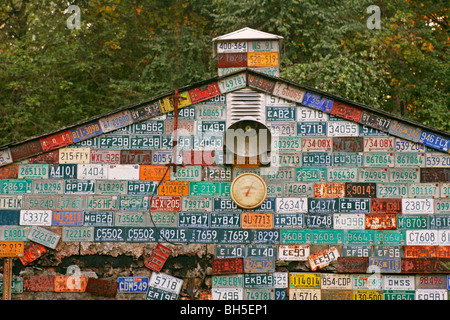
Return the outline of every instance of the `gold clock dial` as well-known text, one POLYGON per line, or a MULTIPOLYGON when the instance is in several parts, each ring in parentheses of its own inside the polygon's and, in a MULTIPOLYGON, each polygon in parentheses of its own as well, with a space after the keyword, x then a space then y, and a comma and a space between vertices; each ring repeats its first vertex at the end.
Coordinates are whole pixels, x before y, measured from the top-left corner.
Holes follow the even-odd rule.
POLYGON ((245 209, 252 209, 257 207, 262 204, 265 199, 267 195, 267 187, 265 182, 262 178, 255 174, 251 173, 244 173, 235 178, 231 186, 231 197, 234 202, 239 206, 245 209))

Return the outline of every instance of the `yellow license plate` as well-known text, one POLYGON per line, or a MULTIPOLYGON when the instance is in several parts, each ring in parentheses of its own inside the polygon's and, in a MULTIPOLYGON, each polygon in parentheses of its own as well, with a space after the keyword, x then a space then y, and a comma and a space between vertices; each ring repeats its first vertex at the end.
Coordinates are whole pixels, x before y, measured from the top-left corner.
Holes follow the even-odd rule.
POLYGON ((353 293, 353 300, 383 300, 383 296, 382 291, 372 290, 354 290, 353 293))
POLYGON ((171 196, 188 196, 189 194, 189 182, 183 181, 166 181, 161 184, 158 188, 158 195, 171 196))
POLYGON ((3 242, 0 242, 0 257, 19 257, 23 256, 24 248, 24 242, 16 241, 7 241, 3 242))
POLYGON ((267 67, 278 66, 279 64, 279 56, 277 52, 248 52, 247 55, 247 61, 248 67, 267 67))
POLYGON ((317 273, 290 273, 289 276, 289 287, 292 288, 319 288, 320 290, 321 284, 321 274, 317 273))
MULTIPOLYGON (((174 96, 168 96, 170 97, 166 97, 159 100, 160 106, 163 113, 166 113, 174 110, 174 96)), ((188 91, 179 93, 178 108, 180 109, 188 106, 192 104, 191 101, 190 97, 188 91)))
POLYGON ((273 228, 273 214, 271 213, 259 213, 245 212, 241 214, 241 224, 242 224, 241 228, 248 229, 269 229, 273 228))

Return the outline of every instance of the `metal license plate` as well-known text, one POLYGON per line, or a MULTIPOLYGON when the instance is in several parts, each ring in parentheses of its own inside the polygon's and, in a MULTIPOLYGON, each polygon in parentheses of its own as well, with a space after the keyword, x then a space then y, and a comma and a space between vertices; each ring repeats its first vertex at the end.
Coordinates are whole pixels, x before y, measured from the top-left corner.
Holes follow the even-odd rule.
POLYGON ((308 213, 315 213, 313 214, 322 213, 338 213, 339 211, 339 199, 322 199, 308 198, 308 213))
POLYGON ((147 213, 145 212, 125 212, 119 211, 121 212, 115 212, 115 226, 146 226, 147 224, 147 213))
POLYGON ((19 164, 18 167, 19 170, 18 175, 18 179, 48 179, 49 173, 49 165, 47 164, 19 164))
POLYGON ((164 134, 165 122, 164 120, 145 120, 147 121, 137 122, 133 124, 134 132, 132 133, 139 134, 147 134, 151 135, 164 134))
POLYGON ((86 277, 82 276, 55 276, 54 283, 54 291, 57 292, 85 292, 88 279, 86 277))
POLYGON ((331 214, 309 214, 304 217, 305 222, 304 223, 306 228, 311 229, 332 229, 333 227, 333 218, 331 214))
POLYGON ((314 167, 331 166, 332 164, 332 157, 331 153, 323 152, 305 152, 303 153, 302 154, 302 167, 314 167))
POLYGON ((290 289, 289 292, 289 300, 321 300, 321 290, 319 289, 290 289))
POLYGON ((321 279, 320 288, 323 290, 330 290, 328 289, 337 290, 351 290, 352 288, 352 280, 351 275, 347 274, 321 274, 321 279))
POLYGON ((360 122, 360 120, 363 110, 358 108, 356 108, 344 103, 335 101, 332 107, 331 114, 332 115, 349 120, 356 122, 360 122))
POLYGON ((424 131, 423 130, 419 139, 419 142, 424 144, 429 147, 440 150, 445 152, 449 152, 450 144, 450 139, 431 133, 424 131))
POLYGON ((23 256, 24 250, 24 242, 22 241, 11 241, 3 242, 4 241, 0 242, 0 257, 19 257, 23 256))
POLYGON ((55 249, 61 237, 62 236, 58 234, 41 227, 37 226, 33 226, 29 231, 27 238, 32 241, 36 242, 44 246, 48 247, 52 249, 55 249))
POLYGON ((437 230, 407 230, 405 231, 406 235, 406 245, 420 245, 431 246, 429 245, 435 246, 439 245, 439 241, 438 232, 437 230))
POLYGON ((408 152, 412 152, 421 153, 426 151, 426 147, 420 143, 416 143, 399 138, 395 138, 395 152, 404 153, 408 152))
POLYGON ((365 228, 369 230, 393 230, 397 229, 397 215, 395 214, 366 214, 365 217, 365 228))
POLYGON ((156 288, 149 286, 149 287, 146 294, 146 300, 177 300, 178 296, 178 294, 164 290, 157 288, 156 288))
POLYGON ((26 235, 27 235, 29 228, 30 227, 23 227, 14 225, 12 226, 4 226, 0 227, 0 241, 27 241, 26 235))
POLYGON ((192 237, 192 230, 188 228, 174 228, 166 227, 168 228, 163 228, 158 230, 157 238, 157 242, 180 242, 185 243, 189 242, 192 237))
POLYGON ((212 262, 212 275, 233 274, 242 274, 244 271, 244 260, 242 257, 238 257, 234 258, 213 258, 211 262, 212 262))
POLYGON ((96 180, 66 180, 64 186, 64 194, 94 194, 95 192, 95 185, 96 180))
POLYGON ((244 295, 243 300, 259 300, 257 301, 264 300, 275 300, 275 289, 273 288, 245 288, 244 291, 244 295))
POLYGON ((244 273, 270 273, 275 271, 275 258, 271 257, 245 257, 244 260, 244 273))
POLYGON ((368 258, 366 257, 339 257, 338 259, 337 268, 337 272, 340 273, 348 273, 367 272, 368 264, 368 258))
POLYGON ((207 133, 205 134, 201 135, 194 135, 192 145, 194 146, 189 148, 189 149, 200 150, 218 150, 222 149, 224 137, 220 134, 215 134, 215 135, 207 133))
POLYGON ((59 164, 70 164, 89 163, 90 161, 90 148, 62 148, 60 149, 59 150, 59 164))
POLYGON ((414 300, 415 298, 415 291, 413 290, 384 290, 383 293, 383 300, 414 300))
POLYGON ((333 168, 328 168, 328 181, 331 182, 354 182, 358 180, 358 168, 337 168, 331 167, 333 168))
MULTIPOLYGON (((207 126, 207 123, 205 123, 205 127, 203 128, 203 121, 196 121, 192 119, 187 120, 177 120, 177 136, 186 136, 195 135, 196 133, 205 132, 201 130, 204 129, 206 132, 208 128, 214 129, 214 132, 223 132, 224 130, 221 125, 218 124, 221 122, 215 121, 210 121, 210 127, 207 126), (222 129, 222 131, 219 130, 222 129)), ((174 135, 175 125, 175 120, 169 119, 163 121, 165 125, 164 131, 163 135, 167 135, 171 136, 174 135)))
POLYGON ((425 155, 424 153, 395 153, 395 167, 409 167, 414 168, 421 167, 425 167, 426 160, 425 155))
POLYGON ((393 137, 364 137, 364 152, 394 152, 395 148, 394 144, 395 138, 393 137))
MULTIPOLYGON (((259 89, 270 94, 271 94, 274 89, 275 85, 275 81, 273 81, 270 79, 249 73, 248 76, 248 86, 250 87, 259 89)), ((294 119, 292 120, 295 120, 295 116, 294 119)))
POLYGON ((371 200, 370 207, 371 213, 391 213, 398 214, 402 213, 402 199, 398 199, 378 198, 373 198, 369 200, 371 200))
POLYGON ((33 194, 62 194, 64 191, 64 180, 55 180, 51 179, 53 180, 34 180, 33 183, 33 194))
POLYGON ((126 240, 126 228, 124 227, 106 227, 100 226, 102 227, 94 227, 94 241, 97 242, 125 242, 126 240))
POLYGON ((434 212, 434 199, 407 199, 403 198, 402 201, 402 213, 407 214, 433 214, 434 212))
POLYGON ((233 202, 231 198, 214 198, 213 201, 214 201, 213 205, 214 207, 213 211, 216 212, 230 212, 241 211, 241 209, 237 207, 237 205, 233 202))
POLYGON ((96 189, 96 194, 103 195, 123 195, 127 194, 127 181, 123 180, 124 181, 110 180, 96 180, 95 191, 96 189))
POLYGON ((439 184, 435 183, 424 183, 420 184, 412 183, 408 185, 408 197, 413 198, 439 198, 440 196, 440 189, 439 184))
POLYGON ((415 276, 405 275, 383 275, 383 279, 382 277, 383 282, 382 286, 384 290, 415 290, 415 276))
POLYGON ((371 256, 372 252, 372 246, 366 245, 344 245, 342 251, 343 249, 343 256, 346 257, 369 257, 369 253, 371 256))
POLYGON ((304 96, 305 92, 304 91, 300 89, 281 82, 276 82, 275 86, 273 90, 273 95, 282 99, 283 99, 300 103, 303 101, 304 96))
MULTIPOLYGON (((37 155, 43 152, 43 150, 41 144, 39 140, 35 139, 12 147, 8 150, 10 151, 10 156, 14 162, 37 155)), ((5 154, 4 152, 2 157, 6 160, 2 160, 9 163, 9 154, 5 154)))
POLYGON ((170 171, 167 166, 161 165, 140 165, 140 171, 139 180, 148 180, 157 181, 164 180, 162 181, 170 180, 170 171))
POLYGON ((84 218, 83 225, 88 226, 114 226, 114 212, 102 211, 85 211, 84 214, 84 218))
POLYGON ((269 181, 273 182, 284 181, 292 181, 294 180, 295 172, 295 168, 291 167, 277 167, 273 166, 275 167, 265 167, 261 168, 261 176, 266 176, 268 180, 269 181))
POLYGON ((252 238, 251 230, 239 229, 219 229, 219 242, 217 243, 232 244, 247 244, 251 243, 253 239, 252 238))
POLYGON ((450 155, 440 154, 428 153, 427 152, 425 161, 427 167, 432 167, 436 168, 437 167, 446 168, 450 167, 450 155))
POLYGON ((435 202, 435 213, 438 214, 445 214, 450 213, 450 199, 435 199, 434 204, 435 202))
POLYGON ((241 215, 241 227, 245 229, 271 229, 273 226, 273 214, 271 213, 265 213, 247 212, 243 212, 241 215))
POLYGON ((389 181, 391 182, 408 183, 418 183, 420 182, 419 169, 415 168, 408 169, 408 168, 404 169, 396 168, 390 168, 388 172, 389 174, 389 181))
POLYGON ((323 112, 330 113, 332 109, 332 107, 334 103, 332 100, 313 94, 309 92, 305 92, 303 100, 301 103, 306 106, 323 111, 323 112))
POLYGON ((82 125, 74 129, 70 129, 70 133, 73 143, 76 143, 96 136, 101 134, 102 132, 100 125, 98 121, 97 121, 82 125))
MULTIPOLYGON (((128 140, 124 140, 124 146, 118 148, 125 149, 129 149, 127 148, 142 150, 146 150, 151 149, 149 150, 162 149, 163 147, 163 142, 162 137, 164 136, 156 135, 139 135, 135 136, 131 136, 128 140)), ((118 141, 119 143, 120 141, 120 137, 117 137, 118 141)), ((166 143, 170 142, 167 139, 166 143)), ((117 146, 112 146, 115 147, 119 147, 117 146)))
POLYGON ((196 107, 197 113, 197 120, 203 121, 206 120, 226 120, 226 106, 224 105, 197 105, 197 109, 196 107))
POLYGON ((243 282, 243 287, 246 288, 269 288, 273 287, 273 281, 274 283, 273 274, 271 273, 244 273, 243 282))
POLYGON ((272 149, 273 151, 282 152, 297 152, 301 151, 301 137, 278 136, 277 136, 273 136, 272 139, 272 149))
POLYGON ((218 83, 221 94, 223 94, 242 88, 246 86, 246 77, 245 73, 240 73, 236 75, 235 75, 219 80, 218 83))
POLYGON ((25 266, 37 259, 46 253, 47 251, 46 247, 41 245, 37 243, 31 243, 25 246, 24 250, 23 255, 19 258, 23 265, 25 266))
POLYGON ((241 257, 243 258, 245 254, 245 249, 243 244, 231 244, 233 245, 227 244, 220 244, 220 243, 216 245, 216 257, 219 258, 232 258, 241 257))
POLYGON ((430 229, 446 229, 446 230, 450 229, 450 216, 446 214, 434 214, 436 215, 429 216, 428 220, 430 229))
MULTIPOLYGON (((21 277, 14 277, 11 279, 11 283, 10 292, 15 294, 16 293, 23 293, 23 278, 21 277)), ((4 278, 0 279, 0 293, 3 293, 3 279, 4 278)))
POLYGON ((303 122, 328 121, 329 117, 329 115, 320 110, 312 109, 308 107, 301 106, 297 106, 297 121, 299 122, 303 122))
MULTIPOLYGON (((149 227, 129 227, 125 229, 126 235, 126 242, 132 242, 136 243, 143 242, 158 242, 159 239, 158 236, 156 229, 149 227)), ((144 263, 146 262, 145 260, 144 263)))
POLYGON ((264 40, 258 41, 260 40, 256 41, 249 41, 248 44, 248 52, 278 52, 279 50, 278 42, 276 41, 268 41, 264 40))
POLYGON ((267 67, 278 66, 279 64, 279 56, 278 52, 247 52, 247 66, 250 67, 267 67))
MULTIPOLYGON (((404 229, 428 229, 428 216, 411 214, 403 214, 397 217, 397 227, 399 230, 404 229)), ((431 228, 431 223, 430 226, 431 228)))
POLYGON ((356 214, 353 213, 349 214, 333 214, 333 228, 336 229, 365 229, 365 215, 363 214, 356 214))
POLYGON ((333 137, 341 137, 346 136, 344 137, 350 136, 357 137, 359 134, 359 127, 357 123, 355 123, 348 121, 329 121, 328 124, 328 128, 327 135, 333 137))
POLYGON ((213 213, 209 215, 211 220, 210 224, 211 228, 240 228, 241 226, 241 214, 239 213, 213 213))
MULTIPOLYGON (((181 211, 196 212, 211 212, 212 210, 212 200, 211 198, 203 197, 183 197, 181 201, 181 211)), ((180 209, 179 209, 175 211, 180 211, 180 209)))
POLYGON ((321 289, 321 299, 324 300, 352 300, 353 291, 351 290, 342 290, 330 289, 332 290, 326 289, 321 289))
POLYGON ((189 94, 190 98, 192 104, 196 104, 202 101, 208 100, 212 98, 220 95, 220 90, 217 83, 215 82, 214 82, 189 90, 189 94))
POLYGON ((447 290, 445 289, 416 289, 415 292, 415 299, 413 300, 448 300, 447 290))
POLYGON ((18 165, 16 164, 12 164, 8 165, 0 167, 0 179, 17 179, 18 177, 18 165))
POLYGON ((33 181, 32 180, 12 179, 3 179, 5 180, 0 180, 0 182, 1 190, 0 188, 1 193, 6 194, 22 194, 31 193, 33 181))
POLYGON ((266 109, 266 121, 272 122, 273 121, 296 121, 297 118, 296 113, 296 107, 284 106, 267 106, 266 109))
POLYGON ((231 168, 227 167, 210 166, 207 166, 203 167, 203 180, 206 181, 231 181, 231 168))
POLYGON ((13 162, 13 160, 11 156, 10 149, 0 150, 0 166, 5 166, 3 165, 9 164, 13 162))
POLYGON ((327 170, 326 166, 321 168, 295 168, 296 179, 297 181, 306 182, 319 182, 326 181, 327 177, 327 170))
POLYGON ((102 296, 111 297, 111 298, 116 296, 118 288, 118 283, 117 281, 107 280, 92 278, 88 278, 88 279, 85 291, 94 294, 102 296))
POLYGON ((291 122, 285 121, 287 122, 283 122, 277 121, 279 122, 273 122, 267 123, 267 127, 270 131, 272 135, 277 136, 295 136, 297 135, 296 130, 297 123, 295 122, 291 122))
POLYGON ((30 291, 34 292, 41 291, 43 292, 48 291, 54 291, 54 286, 55 276, 27 276, 23 277, 23 287, 24 291, 30 291))
POLYGON ((341 183, 332 183, 328 182, 326 183, 315 183, 314 188, 314 196, 317 198, 343 198, 344 196, 348 196, 346 190, 346 186, 349 184, 341 183))
POLYGON ((403 231, 391 230, 375 230, 375 243, 381 245, 401 245, 405 244, 405 234, 403 231))
POLYGON ((77 177, 77 168, 78 168, 77 164, 51 164, 49 168, 49 178, 52 179, 76 179, 77 177))
POLYGON ((33 210, 45 210, 58 209, 60 206, 59 200, 56 195, 30 195, 25 197, 23 203, 23 207, 24 209, 33 210))
POLYGON ((279 260, 288 261, 307 261, 307 259, 310 254, 310 246, 308 245, 300 245, 292 244, 290 245, 279 245, 278 248, 278 255, 277 259, 279 260))
POLYGON ((251 238, 253 243, 258 244, 276 244, 279 242, 280 236, 280 231, 276 229, 253 229, 252 232, 251 238))
POLYGON ((63 227, 62 237, 62 241, 65 242, 78 242, 82 241, 85 242, 89 242, 94 241, 94 227, 74 227, 70 226, 72 227, 63 227))
MULTIPOLYGON (((154 193, 157 187, 158 183, 159 182, 153 181, 127 181, 127 186, 126 190, 127 190, 126 194, 129 195, 149 195, 154 193)), ((118 193, 120 192, 116 192, 116 194, 118 193)))
POLYGON ((46 226, 51 226, 52 224, 52 211, 50 210, 20 210, 20 225, 28 225, 33 226, 31 225, 46 226))
POLYGON ((79 164, 77 170, 77 179, 87 180, 91 179, 92 180, 97 180, 108 179, 108 167, 107 165, 99 164, 79 164))
POLYGON ((296 288, 306 288, 311 289, 320 288, 321 286, 321 274, 317 273, 302 273, 290 272, 289 275, 289 288, 293 289, 296 288))
POLYGON ((178 226, 178 216, 177 212, 150 212, 149 222, 152 226, 159 227, 174 227, 178 226))
MULTIPOLYGON (((152 153, 152 157, 151 164, 156 165, 163 165, 167 164, 172 163, 173 153, 175 153, 171 150, 153 150, 152 153)), ((175 159, 175 163, 178 164, 182 164, 183 162, 183 156, 180 151, 181 150, 178 150, 175 159)))
POLYGON ((408 189, 407 184, 389 183, 381 183, 377 184, 377 197, 380 198, 402 198, 407 197, 408 191, 408 189))
POLYGON ((333 146, 332 142, 332 138, 322 137, 317 138, 303 137, 302 140, 302 151, 305 152, 309 152, 313 151, 320 152, 331 152, 333 146))
POLYGON ((211 296, 212 300, 244 300, 244 289, 242 288, 212 288, 211 291, 211 296))
POLYGON ((383 300, 383 291, 379 290, 354 290, 353 292, 353 296, 352 300, 383 300))
POLYGON ((369 267, 373 270, 377 270, 377 272, 386 273, 401 273, 401 259, 399 258, 374 257, 369 257, 369 267))
POLYGON ((376 273, 371 275, 369 274, 355 274, 351 275, 352 277, 352 288, 355 290, 381 290, 382 288, 382 275, 380 274, 376 274, 376 273))
POLYGON ((73 143, 71 134, 69 130, 65 131, 41 138, 40 141, 43 151, 48 151, 60 148, 61 147, 66 146, 73 143))
POLYGON ((109 132, 120 128, 124 127, 133 123, 133 120, 129 111, 123 111, 100 119, 99 122, 101 128, 103 133, 109 132))
POLYGON ((414 142, 418 142, 422 131, 421 129, 407 125, 403 123, 401 123, 395 120, 393 120, 391 125, 389 129, 389 133, 407 140, 410 140, 414 142))
POLYGON ((312 238, 312 230, 302 229, 281 229, 280 236, 280 244, 311 244, 312 238))
POLYGON ((373 153, 364 153, 364 162, 365 166, 376 167, 393 167, 395 166, 394 161, 394 154, 392 153, 385 153, 375 152, 373 153))
POLYGON ((339 245, 344 244, 344 230, 322 230, 318 229, 320 230, 312 230, 312 244, 320 244, 339 245))
POLYGON ((339 213, 369 213, 371 204, 370 206, 371 199, 367 198, 340 198, 339 200, 338 198, 339 204, 339 213))
POLYGON ((231 274, 229 275, 213 275, 212 278, 212 285, 211 283, 212 288, 229 288, 238 287, 242 288, 243 286, 243 279, 244 275, 242 274, 231 274))
MULTIPOLYGON (((81 199, 80 200, 74 199, 67 199, 67 204, 65 205, 69 210, 70 206, 72 209, 76 207, 79 208, 83 208, 81 201, 85 201, 85 208, 89 210, 115 210, 119 209, 119 202, 116 196, 109 196, 94 195, 88 196, 85 200, 81 199)), ((130 210, 134 210, 131 207, 130 210)), ((122 196, 121 199, 122 202, 122 196)))
POLYGON ((95 164, 119 164, 121 160, 121 150, 109 150, 95 149, 91 149, 91 158, 90 163, 95 164))
POLYGON ((79 226, 83 225, 83 211, 53 211, 52 214, 52 225, 67 226, 79 226))
POLYGON ((297 135, 300 136, 304 137, 313 136, 327 136, 327 126, 328 122, 327 121, 324 121, 320 122, 297 122, 297 135))
POLYGON ((361 153, 348 153, 345 152, 341 153, 332 153, 332 163, 333 167, 338 167, 342 166, 349 167, 347 166, 354 167, 361 167, 363 164, 363 154, 361 153))
POLYGON ((445 275, 417 275, 415 278, 415 288, 418 289, 447 289, 447 276, 445 275))
POLYGON ((337 248, 336 247, 332 247, 332 248, 327 249, 311 255, 308 257, 308 261, 311 269, 312 271, 316 271, 317 269, 321 269, 329 265, 331 262, 336 261, 339 256, 339 253, 337 248))
MULTIPOLYGON (((149 209, 149 198, 145 196, 121 196, 118 202, 120 210, 127 211, 144 211, 149 209)), ((99 209, 104 210, 112 210, 114 205, 115 208, 118 205, 116 205, 105 203, 101 204, 99 209)), ((102 198, 104 199, 100 198, 104 202, 109 200, 113 198, 108 199, 107 197, 102 198)), ((155 200, 155 198, 152 199, 155 200)), ((99 197, 101 196, 96 196, 99 197)))
POLYGON ((383 131, 388 132, 390 128, 391 124, 391 120, 371 112, 365 111, 363 111, 360 121, 361 124, 383 131))
POLYGON ((189 195, 189 182, 185 181, 164 181, 166 182, 161 183, 158 188, 158 195, 163 196, 185 196, 189 195))
POLYGON ((131 115, 133 120, 133 122, 138 122, 161 115, 161 108, 158 101, 154 101, 146 105, 138 107, 134 109, 130 110, 131 115))
POLYGON ((275 211, 278 213, 306 213, 308 209, 308 203, 307 198, 300 198, 293 197, 289 198, 276 198, 276 207, 275 211))
POLYGON ((218 68, 230 68, 247 67, 247 53, 245 52, 221 52, 223 53, 218 53, 217 57, 218 61, 218 68))
POLYGON ((149 285, 149 278, 147 277, 119 277, 117 278, 118 284, 118 292, 123 293, 146 293, 148 289, 149 285))
POLYGON ((208 214, 195 212, 179 212, 178 215, 178 227, 182 227, 203 228, 209 228, 210 226, 210 217, 208 214))
POLYGON ((284 166, 292 166, 290 167, 300 166, 302 161, 301 153, 299 152, 297 153, 276 153, 272 154, 272 157, 271 166, 277 166, 275 167, 284 166))
POLYGON ((304 214, 302 213, 278 213, 273 215, 274 222, 273 223, 273 228, 278 229, 288 229, 286 228, 294 229, 303 228, 304 226, 304 214))
POLYGON ((289 182, 284 184, 284 190, 283 194, 287 197, 301 197, 299 196, 313 197, 314 195, 314 184, 312 183, 289 182))
POLYGON ((344 242, 345 244, 354 245, 365 245, 374 244, 375 238, 375 231, 373 230, 344 230, 344 242))
POLYGON ((332 140, 333 140, 332 144, 333 152, 363 152, 364 150, 364 142, 363 137, 333 137, 332 140))
POLYGON ((209 182, 196 182, 198 181, 192 182, 192 180, 189 184, 189 195, 194 196, 206 196, 211 197, 218 196, 220 187, 219 183, 209 182))
POLYGON ((150 150, 121 150, 120 163, 123 164, 152 164, 152 151, 150 150))

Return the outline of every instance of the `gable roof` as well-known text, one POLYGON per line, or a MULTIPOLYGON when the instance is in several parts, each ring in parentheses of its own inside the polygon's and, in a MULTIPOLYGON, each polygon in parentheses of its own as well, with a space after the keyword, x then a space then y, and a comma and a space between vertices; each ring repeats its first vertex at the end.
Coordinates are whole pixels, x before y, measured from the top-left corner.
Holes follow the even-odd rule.
MULTIPOLYGON (((222 76, 218 76, 182 87, 178 89, 180 97, 179 108, 202 102, 217 96, 247 87, 294 102, 301 105, 322 111, 326 113, 376 129, 397 137, 427 146, 439 152, 450 153, 450 132, 433 128, 412 120, 390 113, 311 87, 282 78, 269 75, 247 68, 222 76)), ((74 144, 129 125, 149 119, 174 110, 173 99, 175 90, 152 98, 124 106, 114 110, 64 127, 57 130, 0 146, 0 166, 2 166, 74 144)))

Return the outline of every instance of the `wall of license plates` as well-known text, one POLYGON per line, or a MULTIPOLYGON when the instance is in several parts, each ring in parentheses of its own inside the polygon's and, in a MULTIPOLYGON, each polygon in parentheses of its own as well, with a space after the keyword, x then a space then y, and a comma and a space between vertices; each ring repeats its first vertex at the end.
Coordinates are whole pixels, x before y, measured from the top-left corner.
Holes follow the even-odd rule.
POLYGON ((173 95, 162 97, 53 133, 8 146, 0 152, 0 257, 17 257, 13 288, 13 300, 28 291, 93 293, 116 299, 122 294, 135 294, 138 299, 177 299, 186 288, 186 278, 174 276, 172 270, 164 269, 164 263, 173 256, 177 246, 208 245, 214 248, 208 263, 210 269, 199 287, 207 299, 305 300, 346 299, 364 300, 423 299, 448 299, 450 263, 450 141, 448 137, 357 105, 353 105, 258 72, 245 70, 181 91, 178 118, 177 145, 176 168, 166 166, 171 161, 174 124, 173 95), (21 276, 19 272, 27 266, 39 265, 40 256, 53 254, 72 244, 109 243, 117 247, 131 243, 140 246, 152 245, 153 255, 142 257, 148 276, 124 276, 108 279, 61 274, 52 276, 36 274, 21 276), (264 94, 265 122, 273 137, 271 165, 263 167, 238 167, 224 164, 223 139, 227 124, 227 101, 229 93, 248 87, 264 94), (229 197, 232 180, 247 171, 261 175, 267 184, 267 197, 259 208, 244 211, 229 197))

